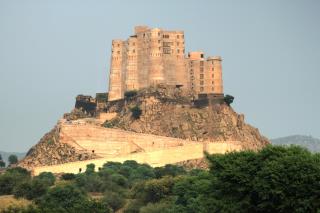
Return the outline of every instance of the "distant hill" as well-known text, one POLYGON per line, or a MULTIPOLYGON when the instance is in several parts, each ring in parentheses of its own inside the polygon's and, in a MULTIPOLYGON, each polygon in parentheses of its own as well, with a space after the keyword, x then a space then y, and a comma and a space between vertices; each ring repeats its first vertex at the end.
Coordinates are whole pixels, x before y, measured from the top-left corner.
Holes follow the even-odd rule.
POLYGON ((10 152, 8 152, 0 151, 0 156, 1 154, 2 158, 6 163, 7 166, 8 164, 8 157, 13 154, 14 155, 16 155, 17 156, 19 160, 23 158, 24 156, 25 158, 26 153, 10 152))
POLYGON ((282 138, 271 139, 271 143, 275 145, 288 145, 292 144, 295 145, 299 145, 306 148, 312 152, 320 152, 320 139, 312 137, 313 136, 297 135, 291 135, 293 136, 281 137, 282 138))

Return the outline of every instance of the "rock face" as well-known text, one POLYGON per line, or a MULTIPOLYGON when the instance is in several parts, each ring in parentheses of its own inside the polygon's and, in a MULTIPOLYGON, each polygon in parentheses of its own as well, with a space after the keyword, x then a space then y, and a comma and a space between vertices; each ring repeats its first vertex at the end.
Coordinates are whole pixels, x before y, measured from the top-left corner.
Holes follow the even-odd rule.
POLYGON ((65 143, 60 143, 59 131, 57 126, 48 133, 43 136, 38 143, 29 150, 25 158, 20 161, 17 165, 25 168, 30 169, 34 167, 59 164, 76 161, 82 160, 86 160, 96 158, 96 156, 89 152, 84 151, 80 151, 73 147, 65 143))
POLYGON ((239 115, 229 106, 225 104, 220 104, 199 108, 193 107, 190 101, 179 93, 179 90, 157 89, 148 88, 149 90, 142 91, 134 98, 120 102, 109 103, 108 112, 117 112, 118 116, 109 121, 104 124, 105 127, 120 128, 129 131, 186 139, 197 141, 242 141, 245 149, 257 150, 269 143, 268 139, 260 135, 259 130, 249 125, 244 122, 244 115, 239 115), (139 119, 134 119, 130 109, 136 105, 143 111, 139 119))

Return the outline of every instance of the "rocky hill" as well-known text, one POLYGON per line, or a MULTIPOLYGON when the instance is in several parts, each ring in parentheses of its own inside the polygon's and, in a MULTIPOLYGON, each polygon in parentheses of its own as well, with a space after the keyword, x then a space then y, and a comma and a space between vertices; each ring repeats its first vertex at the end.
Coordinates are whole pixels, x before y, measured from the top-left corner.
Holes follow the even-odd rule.
POLYGON ((215 143, 224 142, 241 144, 242 149, 258 150, 269 143, 268 139, 261 135, 257 129, 249 125, 244 122, 244 115, 238 114, 229 106, 225 104, 203 105, 195 106, 192 95, 185 94, 178 88, 157 87, 140 90, 135 94, 122 100, 107 103, 105 108, 96 112, 94 117, 86 118, 87 114, 81 112, 77 109, 65 115, 63 120, 64 124, 59 123, 48 133, 33 147, 29 151, 24 159, 18 165, 29 168, 73 162, 119 155, 156 150, 158 145, 159 147, 163 141, 165 147, 175 146, 175 139, 185 139, 180 142, 184 145, 193 142, 213 142, 215 143), (102 114, 115 115, 104 122, 101 120, 102 114), (135 113, 133 109, 139 111, 138 116, 132 115, 135 113), (119 129, 113 133, 107 129, 119 129), (120 130, 126 132, 120 133, 119 137, 116 136, 120 130), (171 138, 156 138, 161 136, 169 137, 171 138), (146 140, 142 138, 150 138, 150 134, 152 139, 146 140), (158 144, 155 144, 157 140, 162 141, 158 144), (138 135, 142 133, 147 135, 138 135))
POLYGON ((202 141, 206 140, 215 141, 242 141, 244 148, 256 150, 264 146, 269 143, 268 139, 259 134, 259 130, 249 125, 244 122, 244 115, 238 114, 229 106, 225 104, 219 104, 200 107, 195 107, 192 103, 191 99, 186 96, 178 89, 159 88, 149 88, 145 90, 139 91, 137 95, 122 101, 114 102, 110 102, 107 107, 107 112, 115 112, 119 115, 104 124, 105 127, 114 128, 119 128, 130 131, 178 138, 187 139, 195 141, 202 141), (143 111, 139 119, 134 119, 132 115, 132 108, 137 107, 143 111))
POLYGON ((299 135, 292 135, 290 136, 273 139, 271 140, 272 144, 279 145, 298 145, 306 148, 312 152, 320 152, 320 139, 312 137, 313 136, 299 135))

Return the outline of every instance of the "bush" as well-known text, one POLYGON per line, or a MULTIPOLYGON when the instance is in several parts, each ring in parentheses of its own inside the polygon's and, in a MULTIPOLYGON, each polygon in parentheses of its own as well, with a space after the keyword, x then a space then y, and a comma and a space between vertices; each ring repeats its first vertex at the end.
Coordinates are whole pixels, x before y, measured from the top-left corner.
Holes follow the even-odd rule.
POLYGON ((33 179, 35 179, 38 180, 45 184, 45 185, 50 186, 54 185, 56 179, 54 175, 50 172, 43 172, 41 173, 33 179))
POLYGON ((16 198, 24 197, 25 198, 29 200, 34 200, 32 199, 38 198, 44 195, 47 191, 48 187, 47 183, 43 181, 38 179, 35 179, 30 182, 24 182, 14 187, 13 193, 16 198))
POLYGON ((164 176, 172 176, 174 177, 178 175, 186 174, 186 172, 184 168, 180 166, 169 164, 168 164, 163 167, 156 167, 155 170, 155 174, 157 178, 160 178, 164 176))
POLYGON ((124 94, 125 98, 128 99, 135 97, 137 95, 137 91, 136 90, 132 90, 130 91, 126 91, 124 94))
POLYGON ((76 177, 76 175, 72 173, 66 173, 62 175, 61 178, 63 180, 74 180, 76 177))
POLYGON ((117 211, 119 209, 124 206, 125 202, 125 198, 118 193, 113 192, 109 191, 107 191, 106 193, 105 191, 104 197, 102 199, 102 203, 103 203, 109 206, 114 210, 112 211, 117 211))
POLYGON ((292 146, 288 148, 275 146, 268 146, 257 153, 248 151, 231 153, 224 155, 211 155, 208 159, 211 164, 210 171, 212 175, 212 182, 214 190, 213 197, 220 200, 220 207, 228 210, 250 212, 316 212, 320 207, 320 171, 320 158, 319 154, 312 154, 305 149, 298 147, 292 146), (231 202, 232 206, 228 207, 231 202))
POLYGON ((11 168, 7 170, 4 174, 0 175, 0 195, 8 195, 13 193, 13 188, 23 182, 27 182, 31 180, 31 176, 29 171, 20 167, 14 167, 16 168, 11 168))
POLYGON ((226 95, 224 98, 224 101, 229 107, 232 102, 233 104, 234 98, 234 97, 230 95, 226 95))
POLYGON ((150 203, 140 209, 140 213, 173 213, 173 207, 174 205, 170 203, 164 202, 160 202, 158 203, 150 203))
POLYGON ((135 119, 139 119, 142 113, 142 111, 138 105, 135 106, 130 109, 132 113, 132 117, 135 119))
POLYGON ((6 165, 6 163, 2 160, 0 160, 0 168, 4 168, 6 165))
POLYGON ((86 174, 90 174, 94 173, 95 169, 95 164, 91 163, 92 164, 88 164, 86 167, 86 171, 85 172, 86 174))

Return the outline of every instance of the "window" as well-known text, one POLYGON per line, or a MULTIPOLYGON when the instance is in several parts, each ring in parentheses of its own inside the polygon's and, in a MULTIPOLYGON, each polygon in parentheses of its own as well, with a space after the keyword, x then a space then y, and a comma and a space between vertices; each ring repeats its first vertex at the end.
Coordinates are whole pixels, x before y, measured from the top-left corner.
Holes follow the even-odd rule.
POLYGON ((160 32, 158 32, 158 36, 160 37, 160 32))
POLYGON ((120 47, 120 44, 118 42, 117 46, 120 47))
POLYGON ((181 50, 177 49, 177 53, 180 53, 180 51, 181 50))
POLYGON ((133 42, 133 46, 135 46, 135 42, 133 42))
POLYGON ((200 72, 203 72, 204 70, 204 68, 202 67, 200 67, 200 72))
POLYGON ((212 67, 212 71, 214 71, 214 67, 212 67))
POLYGON ((204 81, 200 81, 200 85, 204 85, 204 81))
POLYGON ((204 54, 201 54, 201 58, 204 58, 204 54))
POLYGON ((159 47, 159 50, 161 50, 161 47, 159 47))
POLYGON ((171 54, 171 49, 169 48, 164 48, 163 51, 164 54, 171 54))
POLYGON ((177 36, 178 40, 180 37, 178 34, 177 36))
POLYGON ((204 74, 200 74, 200 79, 203 79, 204 78, 204 74))
POLYGON ((120 51, 117 51, 118 54, 120 54, 120 51))
POLYGON ((158 44, 159 43, 162 41, 158 40, 158 44))
POLYGON ((200 66, 203 66, 204 64, 204 62, 202 61, 200 61, 200 66))
POLYGON ((177 42, 177 46, 179 46, 179 44, 181 43, 177 42))
POLYGON ((135 53, 135 49, 133 49, 133 53, 135 53))

